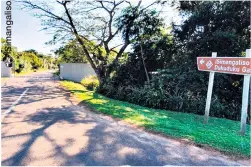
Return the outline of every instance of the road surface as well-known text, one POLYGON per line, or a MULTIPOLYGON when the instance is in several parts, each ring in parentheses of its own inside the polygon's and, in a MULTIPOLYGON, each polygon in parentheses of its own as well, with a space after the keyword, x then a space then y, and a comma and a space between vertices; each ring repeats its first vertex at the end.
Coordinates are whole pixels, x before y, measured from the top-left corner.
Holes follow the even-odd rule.
POLYGON ((216 151, 208 150, 171 139, 165 138, 142 131, 113 120, 109 117, 93 113, 87 108, 76 104, 69 95, 69 93, 60 88, 59 83, 49 72, 40 72, 23 77, 11 78, 2 83, 2 119, 2 165, 7 166, 13 165, 52 166, 61 165, 65 166, 72 165, 135 165, 147 166, 160 165, 185 165, 189 166, 194 165, 248 165, 248 160, 233 159, 216 151))

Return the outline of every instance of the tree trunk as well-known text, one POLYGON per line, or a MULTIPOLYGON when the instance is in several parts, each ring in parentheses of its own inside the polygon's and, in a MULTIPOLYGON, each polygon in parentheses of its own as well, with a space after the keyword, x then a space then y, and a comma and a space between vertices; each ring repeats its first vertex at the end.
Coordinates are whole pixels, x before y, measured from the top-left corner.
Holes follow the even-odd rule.
POLYGON ((141 57, 142 61, 145 73, 147 79, 148 85, 150 82, 150 81, 147 69, 145 63, 144 58, 142 45, 142 41, 140 39, 140 43, 141 57))
POLYGON ((90 63, 95 72, 100 83, 102 82, 102 76, 101 76, 99 68, 97 68, 92 59, 85 45, 83 40, 82 39, 79 35, 77 30, 73 22, 73 20, 66 6, 66 3, 63 3, 64 8, 68 18, 70 22, 70 26, 72 27, 73 31, 74 34, 77 40, 80 44, 84 52, 85 53, 89 63, 90 63))

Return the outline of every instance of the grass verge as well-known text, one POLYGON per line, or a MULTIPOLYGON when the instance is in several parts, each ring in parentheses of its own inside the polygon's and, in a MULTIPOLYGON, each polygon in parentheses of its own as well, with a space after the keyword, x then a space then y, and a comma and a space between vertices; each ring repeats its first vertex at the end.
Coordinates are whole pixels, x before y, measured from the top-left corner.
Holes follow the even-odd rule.
POLYGON ((92 91, 88 91, 85 87, 80 84, 69 81, 61 81, 61 85, 65 88, 72 92, 79 100, 83 101, 90 107, 98 112, 110 115, 115 118, 118 118, 132 124, 143 127, 151 131, 159 133, 177 138, 184 138, 194 142, 194 143, 206 145, 210 146, 222 151, 233 154, 250 157, 250 125, 247 125, 246 134, 247 135, 243 136, 239 135, 240 122, 220 118, 210 117, 209 122, 206 126, 203 122, 203 116, 192 114, 168 111, 148 108, 136 105, 126 102, 116 100, 105 97, 92 91))

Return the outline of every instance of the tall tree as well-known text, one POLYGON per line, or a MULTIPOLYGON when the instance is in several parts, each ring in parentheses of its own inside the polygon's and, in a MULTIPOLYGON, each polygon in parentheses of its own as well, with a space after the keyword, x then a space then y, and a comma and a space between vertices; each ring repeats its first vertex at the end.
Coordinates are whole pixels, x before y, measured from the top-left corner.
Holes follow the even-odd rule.
MULTIPOLYGON (((39 1, 41 2, 26 0, 21 0, 24 9, 35 10, 37 11, 35 15, 41 19, 45 30, 51 30, 55 32, 54 41, 70 38, 75 38, 79 43, 88 61, 96 73, 101 83, 107 78, 109 77, 112 70, 117 64, 122 56, 125 50, 131 42, 129 35, 129 31, 125 31, 125 39, 121 44, 115 43, 119 30, 123 27, 113 27, 114 21, 119 13, 121 7, 134 6, 134 10, 144 11, 151 6, 160 3, 160 0, 156 0, 146 6, 142 6, 142 0, 139 0, 137 4, 133 5, 128 1, 124 0, 116 1, 115 0, 111 1, 102 0, 98 1, 80 1, 76 0, 70 1, 57 1, 53 3, 45 1, 39 1), (96 42, 95 51, 88 51, 87 43, 93 40, 96 42), (117 53, 112 62, 109 62, 109 55, 113 52, 117 53), (105 55, 101 52, 101 47, 105 48, 105 55), (118 51, 114 50, 119 47, 118 51)), ((139 16, 135 15, 130 18, 130 24, 126 25, 128 30, 132 28, 134 20, 139 16)))
POLYGON ((145 73, 146 79, 149 84, 150 80, 147 68, 145 62, 143 47, 142 46, 145 40, 151 40, 151 38, 158 36, 161 32, 161 28, 164 26, 163 21, 163 19, 159 18, 159 13, 154 10, 156 9, 140 11, 133 8, 135 7, 129 7, 125 9, 124 9, 122 14, 117 20, 117 26, 120 27, 119 31, 122 31, 124 41, 128 37, 125 35, 128 35, 131 40, 136 42, 139 44, 140 48, 140 55, 143 66, 145 73), (134 15, 136 17, 135 18, 132 23, 131 19, 134 15))

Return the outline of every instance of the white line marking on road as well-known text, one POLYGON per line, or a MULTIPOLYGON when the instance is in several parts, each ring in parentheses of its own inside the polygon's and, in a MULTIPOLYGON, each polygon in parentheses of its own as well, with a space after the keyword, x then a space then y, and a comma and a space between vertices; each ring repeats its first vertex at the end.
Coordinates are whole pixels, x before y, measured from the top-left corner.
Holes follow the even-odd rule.
POLYGON ((28 87, 19 97, 11 106, 12 107, 10 107, 2 114, 2 118, 4 118, 7 114, 11 112, 14 107, 16 106, 21 99, 29 89, 28 87))

